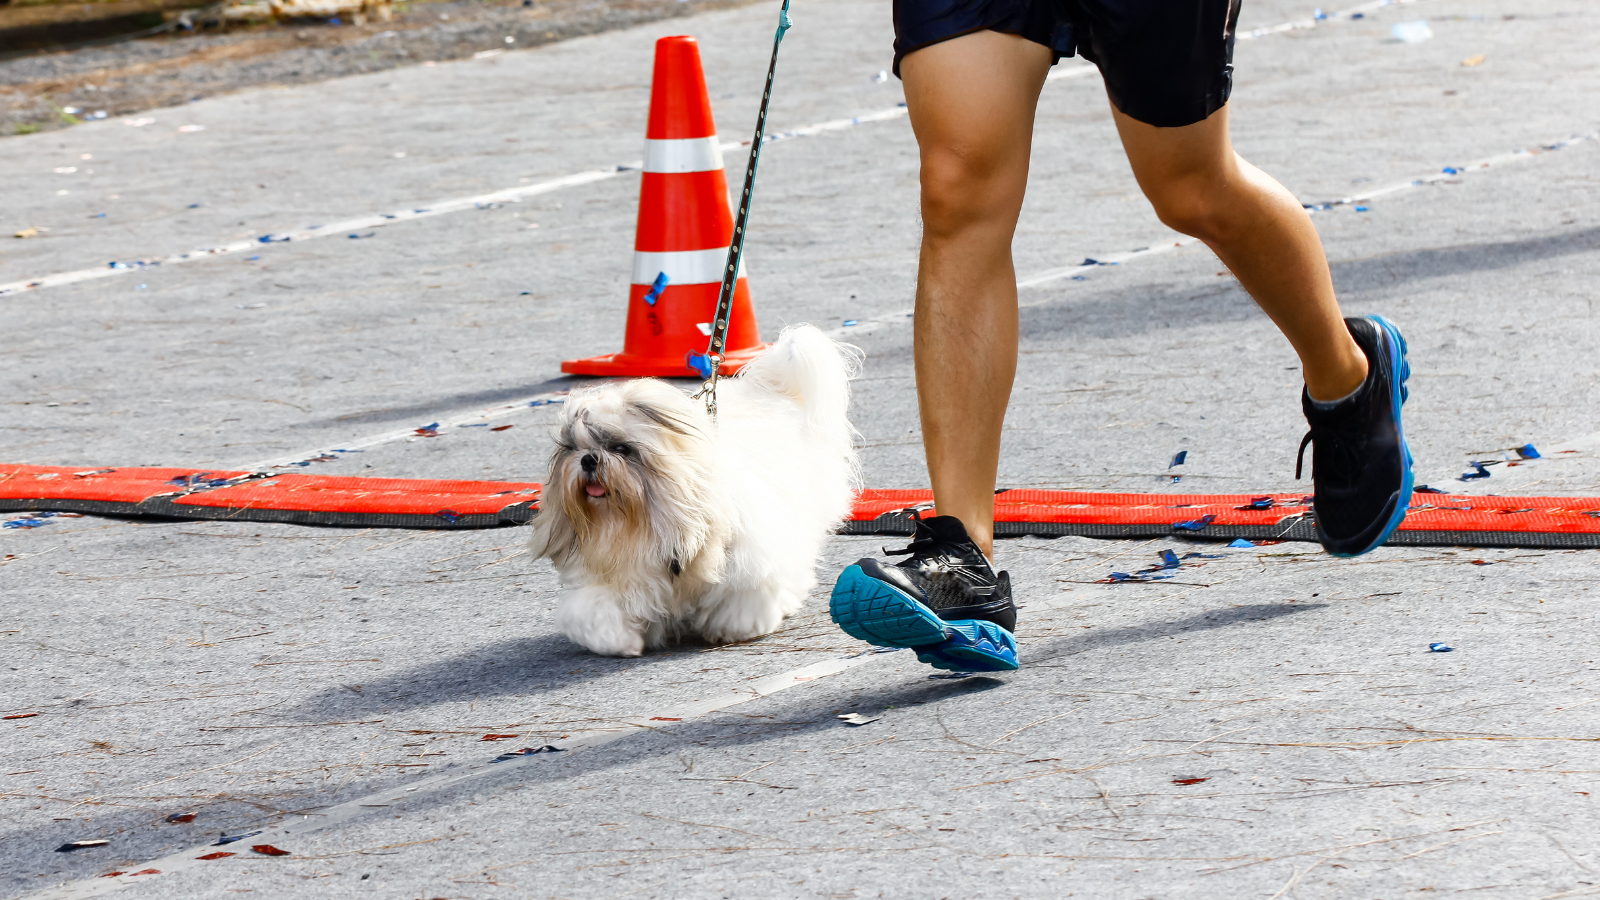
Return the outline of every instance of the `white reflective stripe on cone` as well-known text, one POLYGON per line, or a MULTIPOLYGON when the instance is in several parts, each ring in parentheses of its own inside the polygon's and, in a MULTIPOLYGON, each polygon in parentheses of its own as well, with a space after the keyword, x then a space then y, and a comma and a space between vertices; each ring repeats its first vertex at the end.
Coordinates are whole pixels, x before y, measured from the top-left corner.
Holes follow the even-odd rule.
POLYGON ((724 170, 723 155, 716 135, 703 138, 647 140, 643 171, 653 173, 665 173, 669 174, 724 170))
MULTIPOLYGON (((632 284, 651 285, 662 272, 666 273, 669 279, 668 286, 695 284, 720 283, 727 260, 728 247, 694 251, 660 252, 635 251, 632 278, 632 284)), ((746 275, 741 258, 739 277, 746 275)))

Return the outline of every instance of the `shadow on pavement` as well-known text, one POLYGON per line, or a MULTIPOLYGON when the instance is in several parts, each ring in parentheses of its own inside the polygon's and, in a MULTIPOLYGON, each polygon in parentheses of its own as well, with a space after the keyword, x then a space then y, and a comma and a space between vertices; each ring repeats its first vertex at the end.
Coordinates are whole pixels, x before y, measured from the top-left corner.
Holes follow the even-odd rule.
POLYGON ((633 668, 652 665, 686 653, 698 653, 700 646, 691 644, 653 651, 636 659, 596 656, 557 632, 485 644, 470 651, 427 662, 363 683, 359 691, 336 684, 308 698, 298 711, 307 721, 330 715, 343 716, 378 714, 384 709, 415 708, 476 698, 487 699, 509 695, 525 695, 559 691, 571 684, 624 674, 633 668))
POLYGON ((445 411, 465 411, 478 407, 521 400, 533 395, 573 389, 592 383, 598 379, 559 376, 539 382, 510 387, 480 390, 435 397, 406 405, 365 410, 301 422, 299 427, 310 427, 356 423, 377 423, 416 418, 437 418, 445 411))
POLYGON ((1327 608, 1325 603, 1275 604, 1254 604, 1200 613, 1182 619, 1119 627, 1043 644, 1029 649, 1026 658, 1033 664, 1094 650, 1153 640, 1184 632, 1230 627, 1271 620, 1299 613, 1327 608))
MULTIPOLYGON (((303 785, 281 787, 266 794, 242 791, 238 795, 97 804, 84 818, 53 822, 45 829, 0 831, 0 851, 12 866, 0 875, 0 893, 10 894, 32 886, 36 873, 53 872, 53 881, 87 877, 149 860, 180 847, 213 842, 219 833, 238 834, 281 819, 285 814, 305 814, 416 779, 402 775, 378 774, 354 784, 341 783, 329 789, 303 785), (97 853, 65 856, 54 853, 54 847, 88 834, 113 839, 113 846, 97 853), (166 825, 161 816, 175 810, 198 812, 197 820, 187 825, 166 825)), ((748 747, 795 734, 836 732, 847 736, 856 729, 835 719, 837 708, 877 714, 892 708, 903 711, 1004 686, 1002 678, 974 676, 957 680, 916 679, 896 684, 888 681, 863 701, 857 689, 831 682, 796 693, 783 693, 760 701, 759 716, 725 712, 644 733, 576 755, 554 754, 538 757, 536 764, 508 767, 494 775, 410 799, 403 805, 408 814, 459 805, 481 792, 515 790, 520 785, 547 787, 574 778, 631 766, 693 747, 748 747)), ((668 654, 623 661, 593 657, 558 635, 491 645, 496 652, 563 653, 567 666, 576 661, 592 674, 598 661, 622 666, 647 664, 668 654)), ((488 761, 504 747, 494 746, 459 762, 469 765, 488 761)), ((426 675, 462 661, 413 669, 426 675)), ((552 658, 542 670, 551 677, 561 662, 552 658)), ((471 685, 481 693, 482 683, 471 685)))
POLYGON ((1502 269, 1577 254, 1600 250, 1600 226, 1572 232, 1560 232, 1520 240, 1462 245, 1407 251, 1335 263, 1331 267, 1336 288, 1342 293, 1376 290, 1421 280, 1458 274, 1502 269))
MULTIPOLYGON (((1055 301, 1022 309, 1021 329, 1024 345, 1057 342, 1064 337, 1122 338, 1168 329, 1182 329, 1255 319, 1261 311, 1233 279, 1220 281, 1198 289, 1192 285, 1145 281, 1110 287, 1085 295, 1082 288, 1059 288, 1055 301), (1141 312, 1136 318, 1127 313, 1134 307, 1141 312)), ((1353 300, 1367 294, 1382 296, 1385 292, 1429 279, 1511 267, 1600 250, 1600 227, 1511 241, 1469 244, 1399 252, 1331 263, 1334 284, 1342 299, 1353 300)))

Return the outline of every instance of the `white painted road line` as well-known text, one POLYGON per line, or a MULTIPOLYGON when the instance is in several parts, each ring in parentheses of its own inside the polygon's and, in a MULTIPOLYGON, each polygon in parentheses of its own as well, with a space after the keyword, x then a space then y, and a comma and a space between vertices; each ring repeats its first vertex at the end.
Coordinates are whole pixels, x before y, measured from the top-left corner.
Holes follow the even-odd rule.
POLYGON ((548 750, 530 747, 534 752, 466 766, 455 772, 445 772, 341 803, 314 813, 295 816, 257 830, 247 838, 223 845, 210 844, 193 847, 147 862, 126 864, 123 873, 68 882, 23 895, 31 900, 77 900, 106 895, 130 886, 145 885, 158 876, 199 868, 213 863, 205 857, 219 853, 246 853, 253 844, 283 845, 293 853, 293 839, 371 815, 376 808, 387 810, 412 798, 429 796, 460 784, 499 775, 527 766, 539 765, 646 731, 654 731, 816 681, 878 660, 886 651, 869 650, 853 656, 832 659, 752 681, 736 689, 711 698, 664 710, 653 716, 617 719, 614 727, 572 733, 548 750))
POLYGON ((1531 160, 1544 153, 1559 150, 1600 139, 1600 131, 1592 131, 1562 140, 1543 143, 1531 148, 1523 148, 1489 157, 1462 165, 1445 166, 1440 171, 1406 181, 1372 189, 1363 193, 1329 201, 1304 205, 1312 212, 1361 203, 1374 199, 1444 182, 1509 164, 1531 160))
POLYGON ((481 425, 530 408, 564 403, 567 391, 537 394, 515 402, 422 425, 390 431, 338 444, 323 444, 317 449, 300 452, 242 465, 236 468, 246 471, 259 472, 296 467, 303 468, 318 460, 329 461, 341 454, 361 451, 384 444, 435 437, 460 428, 481 425))

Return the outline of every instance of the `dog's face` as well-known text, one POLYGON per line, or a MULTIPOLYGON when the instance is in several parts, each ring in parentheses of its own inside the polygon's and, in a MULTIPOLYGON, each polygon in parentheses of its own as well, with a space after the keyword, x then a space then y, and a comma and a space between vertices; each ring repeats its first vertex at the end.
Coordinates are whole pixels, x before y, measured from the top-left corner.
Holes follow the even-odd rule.
POLYGON ((684 507, 691 506, 694 486, 704 483, 707 439, 702 416, 681 391, 660 381, 641 379, 574 394, 566 403, 544 494, 541 517, 557 512, 579 545, 596 540, 639 541, 645 533, 660 532, 682 516, 684 507))

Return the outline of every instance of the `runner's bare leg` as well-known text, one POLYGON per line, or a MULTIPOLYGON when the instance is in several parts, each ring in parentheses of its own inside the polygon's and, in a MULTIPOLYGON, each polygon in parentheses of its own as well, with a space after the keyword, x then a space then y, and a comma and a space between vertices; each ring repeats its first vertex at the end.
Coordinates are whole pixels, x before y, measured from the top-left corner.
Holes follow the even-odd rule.
POLYGON ((918 50, 902 59, 901 68, 909 115, 920 147, 923 231, 914 322, 915 369, 925 453, 938 513, 958 517, 983 553, 993 558, 993 499, 1002 427, 1016 367, 1018 330, 1017 296, 1011 244, 1027 181, 1035 106, 1052 61, 1048 48, 1014 35, 982 30, 918 50))
POLYGON ((1283 186, 1233 152, 1228 127, 1228 109, 1226 105, 1204 121, 1184 127, 1158 129, 1113 110, 1116 124, 1137 180, 1165 225, 1202 240, 1211 248, 1289 340, 1301 359, 1304 381, 1313 399, 1334 400, 1351 393, 1366 379, 1367 359, 1344 326, 1321 243, 1307 211, 1283 186))

